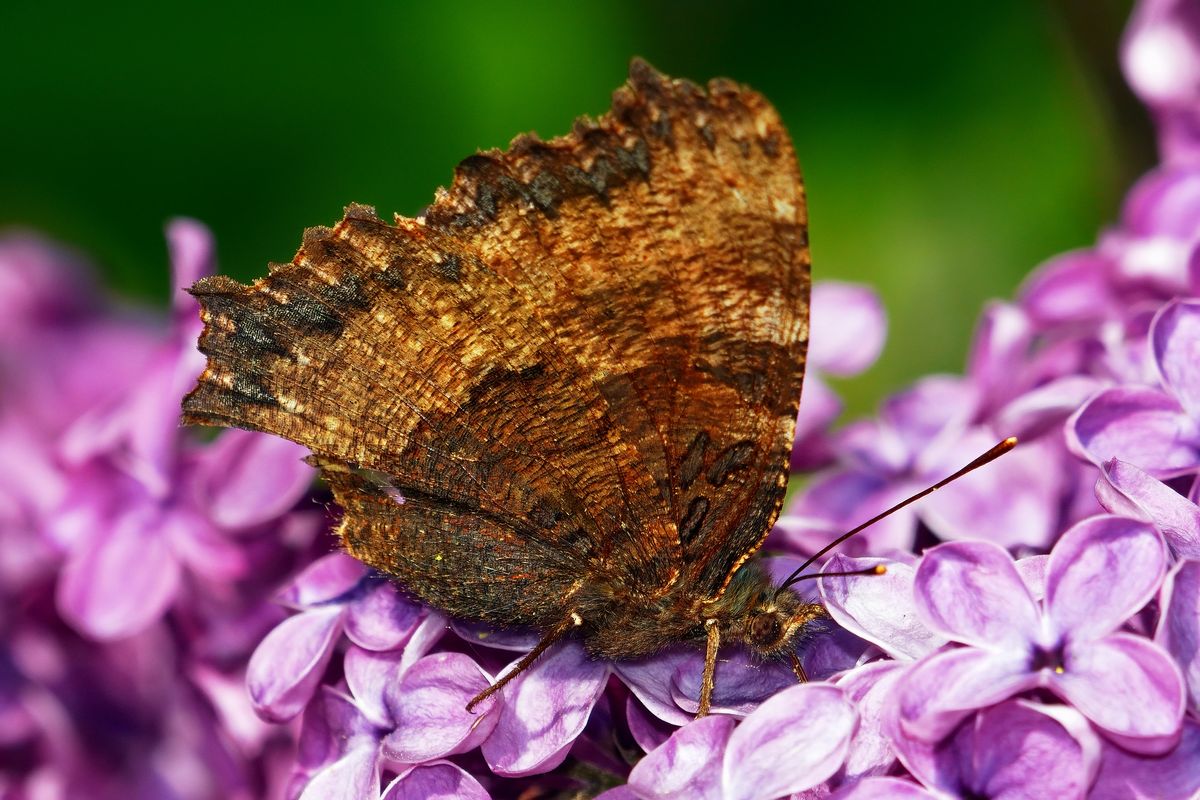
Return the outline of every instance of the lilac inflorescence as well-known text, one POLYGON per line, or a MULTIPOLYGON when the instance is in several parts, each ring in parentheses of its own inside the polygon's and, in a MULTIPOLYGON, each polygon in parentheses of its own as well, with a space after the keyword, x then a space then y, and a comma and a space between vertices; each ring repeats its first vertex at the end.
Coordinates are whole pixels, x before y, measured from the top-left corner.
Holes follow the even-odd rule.
POLYGON ((1119 222, 1092 248, 1055 257, 1036 269, 1014 299, 984 309, 964 374, 929 376, 884 401, 875 417, 835 426, 842 407, 825 378, 857 374, 879 356, 886 329, 881 303, 868 288, 827 282, 814 287, 811 354, 792 467, 809 474, 767 541, 767 569, 779 580, 834 536, 953 471, 1006 435, 1023 440, 1016 452, 882 522, 816 567, 829 575, 797 586, 829 610, 828 630, 800 646, 810 683, 798 686, 787 663, 763 663, 732 647, 718 662, 711 716, 696 720, 704 653, 686 647, 630 663, 594 661, 574 642, 556 645, 500 692, 467 712, 466 705, 536 644, 535 632, 496 630, 446 618, 336 549, 326 507, 301 448, 271 437, 232 430, 210 439, 178 426, 179 402, 202 368, 197 307, 181 288, 214 270, 213 243, 203 226, 183 219, 168 226, 174 289, 170 316, 160 320, 103 302, 81 257, 29 235, 0 240, 0 713, 0 796, 18 798, 468 798, 600 796, 608 799, 813 797, 1187 798, 1200 795, 1200 181, 1200 16, 1184 0, 1143 0, 1121 44, 1125 75, 1157 122, 1163 162, 1131 190, 1119 222), (834 576, 881 564, 883 575, 834 576))

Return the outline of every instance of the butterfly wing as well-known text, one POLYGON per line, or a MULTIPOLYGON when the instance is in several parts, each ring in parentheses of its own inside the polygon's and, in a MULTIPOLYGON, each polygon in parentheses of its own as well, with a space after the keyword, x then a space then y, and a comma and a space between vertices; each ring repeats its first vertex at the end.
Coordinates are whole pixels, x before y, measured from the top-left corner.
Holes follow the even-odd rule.
POLYGON ((357 206, 334 228, 311 229, 295 259, 249 287, 219 276, 196 285, 207 328, 200 344, 210 361, 198 387, 185 401, 186 422, 241 426, 283 435, 312 449, 346 514, 340 531, 351 554, 397 577, 423 598, 454 614, 497 622, 548 626, 562 622, 581 583, 603 584, 636 606, 685 582, 700 597, 719 595, 732 573, 761 543, 782 501, 807 339, 808 262, 802 189, 787 135, 771 107, 754 92, 718 80, 705 93, 636 62, 610 113, 548 143, 520 136, 506 152, 481 153, 460 164, 454 182, 420 218, 387 225, 357 206))
POLYGON ((572 135, 547 142, 520 136, 505 153, 485 152, 462 162, 453 184, 424 215, 425 224, 471 242, 484 260, 539 308, 539 314, 604 395, 626 440, 635 445, 658 485, 678 529, 687 579, 702 593, 719 596, 733 571, 761 545, 783 501, 806 354, 810 284, 803 187, 790 141, 774 109, 757 93, 723 80, 713 81, 705 92, 686 82, 670 80, 635 60, 627 85, 615 92, 612 110, 597 122, 579 121, 572 135))
POLYGON ((334 228, 310 229, 296 258, 248 287, 221 276, 202 280, 192 290, 201 302, 205 329, 199 345, 210 360, 198 386, 184 401, 185 422, 236 426, 279 434, 312 450, 346 513, 341 530, 350 554, 401 579, 415 593, 453 614, 497 622, 547 625, 563 620, 580 564, 607 563, 614 547, 629 551, 631 586, 660 585, 679 571, 679 550, 657 486, 640 465, 636 450, 622 441, 603 398, 593 390, 526 298, 487 266, 467 242, 409 219, 388 226, 359 206, 334 228), (489 602, 499 592, 522 598, 517 609, 489 602))

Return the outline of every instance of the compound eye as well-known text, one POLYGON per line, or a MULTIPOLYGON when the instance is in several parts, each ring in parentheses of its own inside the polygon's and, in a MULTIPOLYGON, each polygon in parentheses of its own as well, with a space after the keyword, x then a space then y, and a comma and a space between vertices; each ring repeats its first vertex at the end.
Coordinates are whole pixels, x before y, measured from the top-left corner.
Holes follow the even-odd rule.
POLYGON ((761 646, 768 647, 775 645, 779 640, 781 633, 781 626, 777 617, 772 614, 762 614, 753 618, 750 623, 750 635, 754 642, 761 646))

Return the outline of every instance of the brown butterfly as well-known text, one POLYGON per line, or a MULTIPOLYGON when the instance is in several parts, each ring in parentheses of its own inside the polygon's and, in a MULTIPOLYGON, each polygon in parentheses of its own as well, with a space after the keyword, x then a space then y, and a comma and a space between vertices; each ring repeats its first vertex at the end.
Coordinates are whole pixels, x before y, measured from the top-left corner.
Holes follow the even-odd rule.
POLYGON ((824 612, 789 591, 777 591, 753 558, 783 503, 805 361, 810 285, 804 190, 790 140, 775 110, 757 93, 723 79, 704 90, 635 60, 608 113, 596 121, 579 119, 570 135, 546 141, 521 135, 506 152, 481 152, 458 165, 453 184, 419 217, 386 224, 369 207, 351 206, 337 226, 308 229, 296 257, 247 287, 223 276, 203 279, 190 290, 202 302, 207 369, 183 405, 187 423, 234 426, 277 434, 309 447, 345 514, 338 530, 347 552, 395 579, 419 598, 458 617, 502 625, 534 626, 545 634, 535 649, 478 701, 524 670, 553 642, 571 634, 596 658, 647 656, 680 641, 708 643, 700 710, 708 711, 717 647, 730 639, 767 656, 794 655, 794 639, 824 612))

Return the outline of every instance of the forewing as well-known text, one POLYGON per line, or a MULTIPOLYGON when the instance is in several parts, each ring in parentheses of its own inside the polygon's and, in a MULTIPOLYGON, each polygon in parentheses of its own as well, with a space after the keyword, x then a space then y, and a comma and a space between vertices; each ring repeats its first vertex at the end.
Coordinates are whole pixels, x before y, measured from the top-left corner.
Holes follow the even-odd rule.
POLYGON ((197 388, 184 400, 185 422, 230 425, 276 433, 308 447, 322 464, 353 469, 354 482, 331 474, 336 499, 347 508, 347 546, 353 555, 401 579, 411 590, 450 611, 431 575, 415 566, 423 553, 435 565, 456 564, 467 592, 515 562, 494 556, 500 550, 524 553, 522 571, 538 589, 547 619, 511 618, 508 622, 558 623, 562 618, 561 569, 577 580, 590 563, 608 563, 613 549, 627 550, 631 586, 665 585, 679 570, 679 547, 659 490, 633 447, 624 441, 607 404, 524 295, 488 266, 470 241, 409 219, 387 226, 365 207, 353 207, 336 227, 310 229, 296 258, 248 287, 220 276, 195 285, 206 327, 199 346, 210 360, 197 388), (472 553, 483 569, 462 573, 462 558, 472 553))
POLYGON ((428 226, 470 242, 484 261, 525 295, 608 402, 614 419, 656 480, 679 532, 689 579, 700 593, 720 594, 733 571, 760 545, 782 504, 804 365, 808 330, 809 270, 803 190, 790 141, 775 111, 756 93, 723 80, 712 82, 705 93, 689 83, 667 79, 636 60, 628 84, 614 94, 613 110, 596 122, 581 120, 571 135, 546 142, 520 136, 506 153, 484 152, 462 163, 453 184, 422 217, 428 226))

